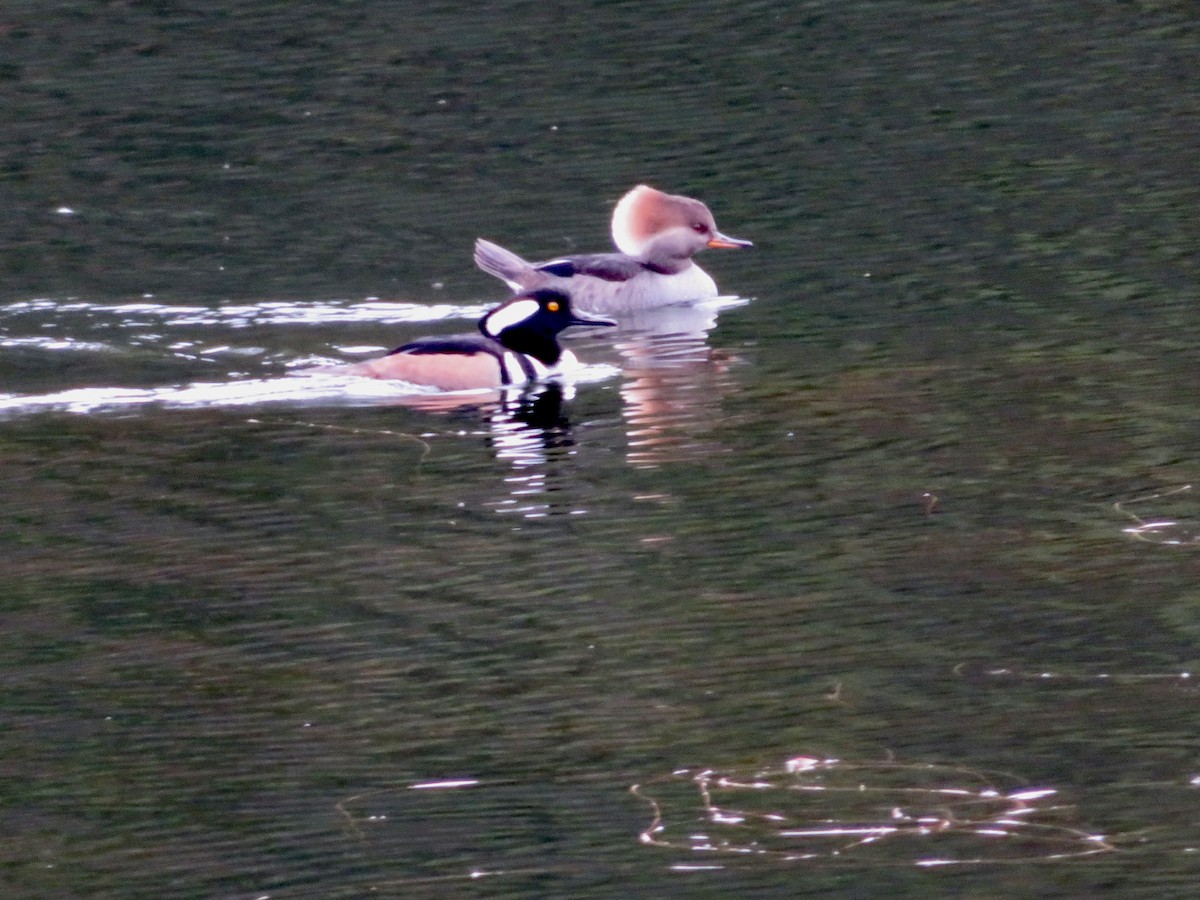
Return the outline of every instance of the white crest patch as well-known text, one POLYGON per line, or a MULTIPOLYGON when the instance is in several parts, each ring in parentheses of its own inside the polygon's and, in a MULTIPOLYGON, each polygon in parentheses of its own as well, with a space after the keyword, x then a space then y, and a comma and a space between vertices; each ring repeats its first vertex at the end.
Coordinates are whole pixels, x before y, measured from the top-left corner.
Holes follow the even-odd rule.
POLYGON ((487 316, 484 323, 484 329, 489 336, 498 337, 501 332, 510 327, 530 318, 538 312, 540 307, 537 301, 530 299, 522 299, 513 301, 498 308, 487 316))
POLYGON ((618 202, 613 212, 611 231, 614 243, 621 252, 631 256, 640 256, 647 238, 644 220, 656 205, 661 205, 668 199, 667 195, 647 185, 641 184, 627 192, 618 202))
POLYGON ((643 185, 639 185, 625 194, 616 205, 613 214, 611 226, 611 232, 614 243, 620 251, 635 257, 641 249, 641 241, 636 238, 633 233, 634 207, 641 194, 649 188, 643 185))

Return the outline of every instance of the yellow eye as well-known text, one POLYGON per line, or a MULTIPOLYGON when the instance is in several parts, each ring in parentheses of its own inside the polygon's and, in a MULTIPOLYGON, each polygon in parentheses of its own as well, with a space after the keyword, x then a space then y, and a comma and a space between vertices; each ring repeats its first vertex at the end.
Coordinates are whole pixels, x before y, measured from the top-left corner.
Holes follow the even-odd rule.
POLYGON ((556 301, 549 301, 546 308, 549 312, 554 313, 559 311, 560 307, 559 303, 556 301))

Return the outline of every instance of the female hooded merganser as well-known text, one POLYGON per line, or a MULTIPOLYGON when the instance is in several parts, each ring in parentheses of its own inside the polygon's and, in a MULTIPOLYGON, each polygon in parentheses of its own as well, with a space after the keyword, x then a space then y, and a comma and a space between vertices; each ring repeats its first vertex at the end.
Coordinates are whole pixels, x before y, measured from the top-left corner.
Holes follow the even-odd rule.
POLYGON ((752 242, 730 237, 718 232, 712 212, 700 201, 683 196, 671 195, 642 184, 627 192, 613 211, 612 235, 619 252, 569 256, 534 264, 487 240, 477 239, 474 256, 478 268, 503 280, 517 291, 545 287, 569 288, 577 308, 593 312, 612 314, 716 297, 719 293, 713 279, 692 261, 692 256, 704 248, 743 248, 752 246, 752 242))
POLYGON ((383 357, 350 367, 351 374, 382 379, 395 379, 447 391, 480 390, 515 385, 552 376, 578 363, 573 353, 561 349, 556 336, 570 325, 600 326, 616 324, 610 319, 584 317, 572 312, 570 295, 560 290, 545 288, 523 292, 488 312, 479 322, 480 334, 471 334, 424 338, 402 345, 383 357))

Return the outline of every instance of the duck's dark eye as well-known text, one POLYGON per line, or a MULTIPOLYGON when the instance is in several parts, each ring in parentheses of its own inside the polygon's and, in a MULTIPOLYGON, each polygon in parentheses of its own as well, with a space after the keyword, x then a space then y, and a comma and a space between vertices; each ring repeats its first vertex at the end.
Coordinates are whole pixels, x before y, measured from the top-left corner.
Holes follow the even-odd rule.
POLYGON ((693 230, 698 233, 702 234, 708 232, 708 227, 703 223, 697 222, 692 225, 693 230))

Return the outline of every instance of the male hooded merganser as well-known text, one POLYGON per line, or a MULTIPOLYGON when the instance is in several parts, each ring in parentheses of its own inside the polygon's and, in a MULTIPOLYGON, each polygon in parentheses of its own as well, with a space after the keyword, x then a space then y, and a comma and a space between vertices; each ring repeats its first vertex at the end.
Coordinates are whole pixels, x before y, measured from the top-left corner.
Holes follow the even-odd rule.
POLYGON ((523 292, 488 312, 479 322, 480 334, 471 334, 423 338, 402 345, 385 356, 351 367, 352 374, 382 379, 395 379, 447 391, 479 390, 515 385, 552 376, 578 363, 573 353, 561 349, 556 336, 570 325, 600 326, 616 324, 609 319, 584 317, 572 312, 570 295, 560 290, 545 288, 523 292))
POLYGON ((718 232, 712 212, 700 201, 682 196, 671 195, 641 184, 623 196, 613 211, 612 237, 620 252, 568 256, 534 264, 487 240, 477 239, 474 256, 478 268, 503 280, 517 291, 545 287, 569 288, 577 308, 593 312, 612 314, 716 297, 719 293, 713 278, 692 262, 692 256, 704 248, 742 248, 752 246, 752 242, 730 237, 718 232))

